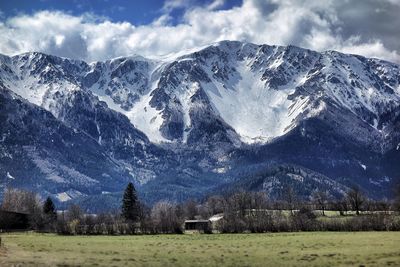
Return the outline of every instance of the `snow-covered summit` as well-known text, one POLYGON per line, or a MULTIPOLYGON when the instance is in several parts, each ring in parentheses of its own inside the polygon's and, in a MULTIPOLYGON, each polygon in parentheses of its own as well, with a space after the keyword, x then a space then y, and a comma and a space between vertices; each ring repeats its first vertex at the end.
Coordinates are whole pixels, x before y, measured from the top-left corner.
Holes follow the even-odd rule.
POLYGON ((145 133, 152 142, 187 142, 193 133, 198 133, 199 119, 206 116, 208 120, 214 120, 225 129, 222 134, 233 143, 264 143, 286 134, 304 119, 319 116, 332 107, 347 110, 374 129, 377 134, 390 135, 390 115, 398 112, 400 103, 399 66, 393 63, 330 51, 320 53, 293 46, 277 46, 259 45, 234 41, 223 41, 183 54, 172 55, 158 59, 147 59, 137 55, 88 64, 82 61, 64 59, 37 53, 27 53, 9 58, 3 56, 0 60, 1 82, 8 88, 32 102, 42 106, 57 115, 56 102, 65 95, 77 90, 85 90, 107 103, 108 107, 127 116, 133 125, 145 133))
POLYGON ((309 193, 317 188, 338 193, 351 184, 356 184, 378 196, 387 196, 392 183, 398 182, 400 130, 400 74, 399 65, 377 59, 372 59, 330 51, 320 53, 293 46, 270 46, 239 42, 224 41, 194 50, 150 59, 135 55, 90 63, 38 53, 26 53, 11 57, 0 55, 0 189, 10 185, 38 190, 44 195, 52 195, 61 201, 95 195, 98 204, 103 192, 118 192, 129 181, 135 182, 146 197, 156 201, 163 199, 182 200, 193 197, 203 197, 212 190, 238 185, 251 190, 264 190, 270 193, 295 179, 299 189, 305 189, 309 193))

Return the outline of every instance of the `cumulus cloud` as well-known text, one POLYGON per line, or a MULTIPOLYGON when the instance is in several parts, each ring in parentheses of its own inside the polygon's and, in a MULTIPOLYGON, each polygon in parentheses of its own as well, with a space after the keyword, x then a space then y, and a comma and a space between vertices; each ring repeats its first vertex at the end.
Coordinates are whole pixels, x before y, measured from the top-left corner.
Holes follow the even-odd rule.
POLYGON ((152 57, 202 46, 221 40, 238 40, 262 44, 295 45, 320 51, 327 50, 338 50, 343 52, 381 58, 400 63, 400 45, 398 33, 400 26, 400 6, 396 0, 371 0, 338 1, 330 0, 323 1, 303 0, 246 0, 239 6, 226 10, 219 8, 224 5, 224 0, 214 0, 200 6, 187 5, 188 1, 170 0, 165 3, 162 14, 148 25, 135 26, 128 22, 116 22, 90 14, 75 16, 56 11, 41 11, 31 15, 20 15, 0 21, 0 52, 6 54, 16 54, 28 51, 40 51, 66 57, 82 59, 89 61, 101 60, 134 54, 139 54, 152 57), (184 9, 183 15, 177 24, 171 24, 171 12, 177 8, 184 9))

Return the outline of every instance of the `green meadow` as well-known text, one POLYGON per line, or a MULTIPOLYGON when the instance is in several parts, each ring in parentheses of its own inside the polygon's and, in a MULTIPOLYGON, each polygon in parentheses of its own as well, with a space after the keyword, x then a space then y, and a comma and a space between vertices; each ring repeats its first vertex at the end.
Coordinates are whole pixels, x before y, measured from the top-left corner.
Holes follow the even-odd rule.
POLYGON ((2 246, 0 250, 0 266, 400 266, 400 232, 302 232, 300 233, 241 234, 185 235, 153 235, 131 236, 62 236, 50 234, 25 233, 11 234, 2 234, 2 246))

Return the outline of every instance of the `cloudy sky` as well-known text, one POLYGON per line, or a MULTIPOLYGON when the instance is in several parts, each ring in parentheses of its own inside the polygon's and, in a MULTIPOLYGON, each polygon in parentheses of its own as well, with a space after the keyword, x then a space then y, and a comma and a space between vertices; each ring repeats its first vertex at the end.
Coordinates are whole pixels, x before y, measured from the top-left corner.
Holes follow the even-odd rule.
POLYGON ((60 56, 93 61, 134 54, 153 57, 199 47, 221 40, 237 40, 263 44, 287 45, 291 44, 319 51, 334 50, 380 58, 400 63, 400 0, 227 0, 103 0, 43 0, 39 1, 23 0, 0 1, 0 53, 12 55, 28 51, 39 51, 60 56))

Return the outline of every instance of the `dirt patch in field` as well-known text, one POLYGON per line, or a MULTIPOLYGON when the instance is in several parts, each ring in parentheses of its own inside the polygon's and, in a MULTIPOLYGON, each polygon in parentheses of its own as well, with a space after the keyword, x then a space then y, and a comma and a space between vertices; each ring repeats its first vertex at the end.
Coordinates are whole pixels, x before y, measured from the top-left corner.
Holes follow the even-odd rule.
POLYGON ((3 246, 1 246, 0 249, 0 266, 4 266, 6 261, 5 258, 6 260, 7 253, 6 248, 3 246))
POLYGON ((4 246, 0 246, 0 257, 6 257, 6 253, 7 255, 6 251, 7 252, 5 247, 4 246))

